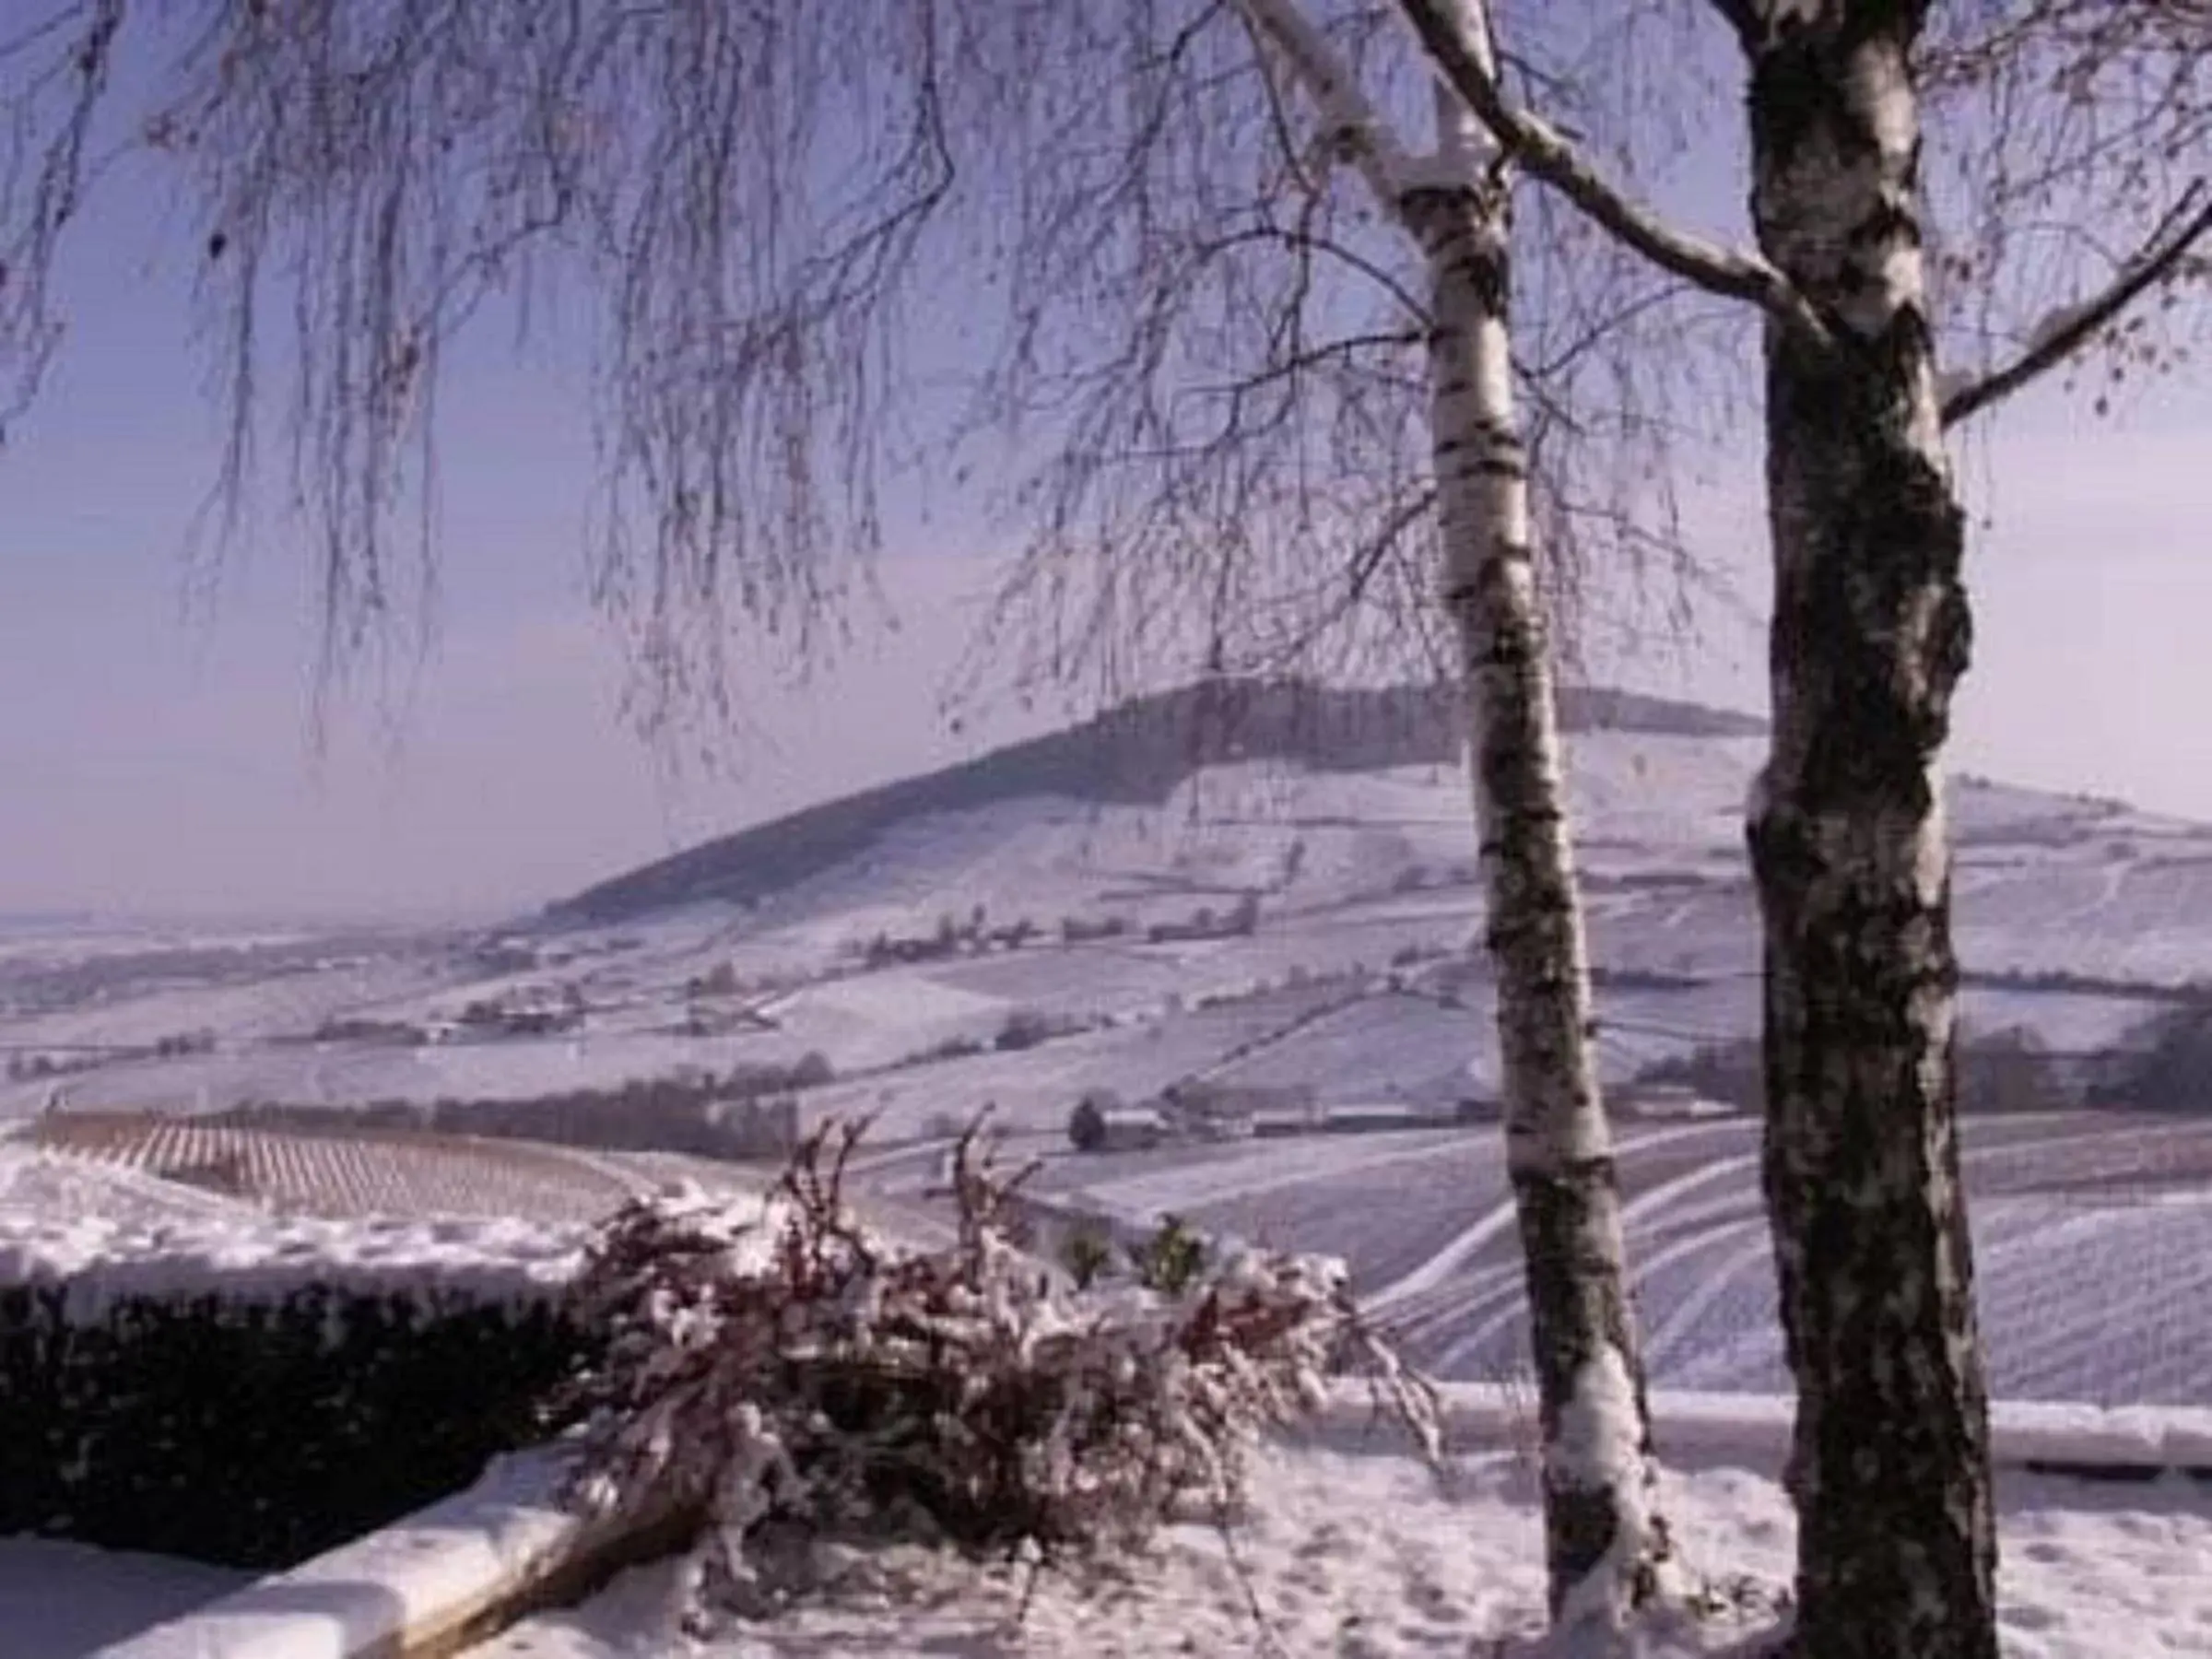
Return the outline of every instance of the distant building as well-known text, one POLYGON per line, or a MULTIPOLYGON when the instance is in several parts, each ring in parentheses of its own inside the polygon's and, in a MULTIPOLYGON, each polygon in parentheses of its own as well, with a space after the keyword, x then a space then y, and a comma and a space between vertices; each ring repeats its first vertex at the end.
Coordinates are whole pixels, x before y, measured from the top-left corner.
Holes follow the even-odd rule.
POLYGON ((1151 1149, 1163 1144, 1171 1135, 1171 1126, 1164 1114, 1154 1107, 1122 1107, 1104 1114, 1104 1138, 1101 1150, 1151 1149))
POLYGON ((1324 1133, 1370 1133, 1448 1126, 1456 1120, 1452 1112, 1408 1104, 1394 1102, 1333 1107, 1322 1112, 1318 1127, 1324 1133))
POLYGON ((1663 1119, 1691 1119, 1734 1115, 1736 1108, 1706 1096, 1686 1084, 1654 1083, 1626 1089, 1613 1104, 1624 1115, 1663 1119))
POLYGON ((1110 1090, 1100 1089, 1088 1092, 1069 1115, 1068 1132, 1071 1142, 1078 1151, 1092 1152, 1152 1149, 1172 1138, 1175 1127, 1166 1113, 1152 1106, 1125 1106, 1110 1090))
POLYGON ((1208 1079, 1190 1079, 1171 1085, 1161 1095, 1162 1112, 1195 1136, 1215 1139, 1250 1135, 1263 1119, 1300 1118, 1310 1122, 1320 1112, 1318 1091, 1312 1084, 1270 1085, 1238 1084, 1208 1079))

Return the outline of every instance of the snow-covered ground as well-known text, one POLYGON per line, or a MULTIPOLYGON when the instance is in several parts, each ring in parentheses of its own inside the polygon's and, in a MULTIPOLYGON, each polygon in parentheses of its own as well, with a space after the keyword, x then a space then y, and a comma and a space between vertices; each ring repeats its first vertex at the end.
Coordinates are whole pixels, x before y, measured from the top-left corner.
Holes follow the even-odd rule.
POLYGON ((18 1227, 95 1219, 151 1227, 171 1222, 234 1218, 250 1213, 250 1207, 225 1196, 154 1176, 131 1167, 52 1155, 0 1141, 0 1217, 18 1227))
POLYGON ((15 1659, 84 1659, 113 1641, 206 1604, 252 1580, 251 1573, 169 1557, 107 1551, 66 1541, 0 1535, 0 1650, 15 1659))
MULTIPOLYGON (((823 1585, 780 1616, 694 1647, 673 1626, 674 1568, 665 1563, 633 1571, 579 1608, 539 1615, 470 1652, 467 1659, 746 1659, 984 1654, 1149 1659, 1167 1654, 1463 1655, 1522 1652, 1542 1628, 1544 1600, 1537 1499, 1527 1465, 1507 1453, 1470 1458, 1447 1493, 1417 1461, 1394 1453, 1313 1447, 1271 1453, 1260 1468, 1250 1515, 1230 1548, 1211 1526, 1178 1526, 1135 1571, 1106 1583, 1044 1575, 1018 1623, 1026 1574, 1018 1568, 974 1565, 914 1548, 837 1554, 823 1585)), ((2003 1650, 2007 1659, 2142 1659, 2212 1652, 2212 1487, 2183 1481, 2103 1487, 2065 1477, 2000 1477, 2003 1650)), ((1771 1477, 1718 1462, 1668 1474, 1665 1500, 1688 1564, 1724 1588, 1743 1590, 1752 1610, 1703 1622, 1679 1618, 1653 1624, 1644 1659, 1729 1652, 1771 1626, 1771 1599, 1793 1573, 1794 1518, 1786 1495, 1771 1477)))

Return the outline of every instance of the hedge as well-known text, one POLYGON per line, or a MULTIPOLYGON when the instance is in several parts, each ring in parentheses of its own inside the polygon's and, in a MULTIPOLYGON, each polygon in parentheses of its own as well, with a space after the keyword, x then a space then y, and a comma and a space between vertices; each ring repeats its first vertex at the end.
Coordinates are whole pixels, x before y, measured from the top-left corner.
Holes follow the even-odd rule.
POLYGON ((588 1344, 551 1300, 503 1304, 312 1286, 273 1303, 231 1300, 218 1293, 170 1300, 131 1296, 109 1302, 97 1324, 72 1320, 65 1290, 49 1285, 0 1288, 0 1534, 24 1531, 255 1569, 286 1567, 469 1484, 490 1456, 540 1437, 539 1400, 586 1357, 588 1344))
POLYGON ((544 1437, 543 1398, 593 1354, 593 1344, 567 1313, 567 1288, 583 1259, 579 1231, 516 1222, 333 1222, 271 1216, 157 1226, 11 1218, 0 1222, 0 1533, 25 1532, 260 1570, 288 1566, 470 1484, 490 1456, 544 1437))

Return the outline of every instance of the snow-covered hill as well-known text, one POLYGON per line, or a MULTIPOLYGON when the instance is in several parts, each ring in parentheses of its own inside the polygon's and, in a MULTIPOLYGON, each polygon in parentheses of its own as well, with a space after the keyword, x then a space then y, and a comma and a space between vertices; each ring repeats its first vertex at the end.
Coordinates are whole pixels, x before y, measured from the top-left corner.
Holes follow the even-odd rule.
MULTIPOLYGON (((824 1057, 844 1083, 809 1097, 822 1110, 887 1110, 895 1128, 992 1100, 1013 1120, 1056 1124, 1085 1088, 1138 1096, 1195 1074, 1268 1088, 1310 1082, 1328 1101, 1449 1100, 1487 1092, 1494 1074, 1470 806, 1450 703, 1418 691, 1321 693, 1236 686, 1188 692, 713 841, 559 903, 497 950, 426 937, 132 954, 100 940, 79 963, 57 961, 51 932, 35 957, 0 963, 0 1050, 86 1067, 66 1085, 76 1103, 193 1111, 250 1099, 341 1104, 380 1098, 529 1097, 668 1073, 824 1057), (456 1022, 470 1004, 574 1009, 557 1030, 456 1022), (216 1038, 212 1052, 150 1055, 164 1036, 201 1030, 216 1038), (343 1024, 382 1021, 401 1041, 364 1041, 343 1024), (1048 1040, 995 1044, 1023 1020, 1048 1040)), ((1568 697, 1571 785, 1597 963, 1604 1059, 1617 1082, 1668 1053, 1754 1029, 1759 946, 1740 814, 1764 741, 1747 717, 1646 699, 1584 691, 1568 697)), ((2096 1051, 2159 1010, 2180 982, 2212 974, 2212 830, 2100 802, 1956 780, 1958 924, 1971 1028, 2027 1027, 2062 1052, 2096 1051)), ((0 1084, 0 1115, 38 1109, 53 1085, 43 1076, 0 1084)))
MULTIPOLYGON (((706 900, 747 905, 776 896, 842 864, 866 859, 886 835, 917 820, 975 814, 998 806, 1043 800, 1108 806, 1162 807, 1199 774, 1234 761, 1277 762, 1302 771, 1338 774, 1457 764, 1461 744, 1454 696, 1436 687, 1338 690, 1293 682, 1222 681, 1130 701, 1080 725, 993 751, 969 762, 824 804, 694 848, 606 881, 551 908, 559 921, 619 922, 706 900)), ((1609 689, 1571 688, 1560 694, 1561 719, 1567 729, 1718 738, 1757 735, 1760 723, 1744 715, 1609 689)))

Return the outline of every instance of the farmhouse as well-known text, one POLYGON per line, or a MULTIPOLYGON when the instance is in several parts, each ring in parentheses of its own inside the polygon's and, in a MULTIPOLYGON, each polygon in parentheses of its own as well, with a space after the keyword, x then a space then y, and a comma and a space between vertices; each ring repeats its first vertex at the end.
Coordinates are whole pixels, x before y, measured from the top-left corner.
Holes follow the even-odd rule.
POLYGON ((1187 1079, 1169 1086, 1160 1096, 1160 1111, 1184 1133, 1195 1138, 1213 1139, 1241 1138, 1254 1135, 1263 1121, 1289 1119, 1309 1124, 1319 1112, 1318 1091, 1312 1084, 1277 1085, 1235 1084, 1200 1078, 1187 1079))
POLYGON ((1174 1137, 1176 1128, 1167 1114, 1153 1106, 1125 1106, 1108 1090, 1095 1090, 1086 1095, 1070 1114, 1068 1131, 1070 1141, 1078 1151, 1092 1152, 1152 1149, 1174 1137))
POLYGON ((1322 1112, 1317 1127, 1323 1133, 1368 1133, 1446 1126, 1456 1121, 1456 1112, 1400 1102, 1337 1106, 1322 1112))
POLYGON ((1617 1109, 1625 1115, 1659 1119, 1694 1119, 1734 1114, 1736 1109, 1724 1102, 1709 1098, 1687 1084, 1655 1083, 1627 1090, 1617 1103, 1617 1109))

